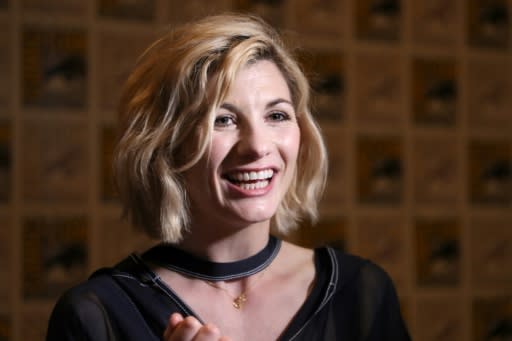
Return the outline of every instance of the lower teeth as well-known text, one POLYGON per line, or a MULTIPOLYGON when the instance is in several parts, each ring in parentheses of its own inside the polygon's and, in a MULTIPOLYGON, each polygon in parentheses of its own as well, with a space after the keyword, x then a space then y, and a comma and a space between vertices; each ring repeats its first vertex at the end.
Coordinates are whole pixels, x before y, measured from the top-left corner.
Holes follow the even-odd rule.
POLYGON ((251 190, 263 188, 267 186, 268 186, 269 182, 268 180, 263 180, 265 181, 260 181, 253 183, 240 183, 239 186, 240 187, 245 190, 251 190))

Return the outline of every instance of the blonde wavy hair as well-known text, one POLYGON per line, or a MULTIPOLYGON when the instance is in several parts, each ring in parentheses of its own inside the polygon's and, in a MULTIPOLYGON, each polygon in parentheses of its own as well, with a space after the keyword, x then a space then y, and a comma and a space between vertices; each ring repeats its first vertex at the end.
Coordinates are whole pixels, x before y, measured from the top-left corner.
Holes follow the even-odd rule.
POLYGON ((296 113, 301 136, 297 166, 292 182, 271 223, 272 228, 284 234, 304 219, 316 221, 318 213, 318 202, 325 185, 327 170, 327 158, 325 146, 318 127, 310 112, 310 90, 308 82, 301 69, 275 30, 259 18, 243 15, 228 14, 208 17, 173 30, 155 42, 142 54, 124 87, 119 107, 120 129, 120 138, 114 154, 114 176, 124 213, 134 225, 146 232, 149 236, 171 243, 179 242, 191 221, 187 206, 187 190, 184 186, 182 174, 196 164, 209 149, 216 111, 222 103, 238 71, 245 65, 261 60, 272 60, 282 73, 289 87, 296 113))

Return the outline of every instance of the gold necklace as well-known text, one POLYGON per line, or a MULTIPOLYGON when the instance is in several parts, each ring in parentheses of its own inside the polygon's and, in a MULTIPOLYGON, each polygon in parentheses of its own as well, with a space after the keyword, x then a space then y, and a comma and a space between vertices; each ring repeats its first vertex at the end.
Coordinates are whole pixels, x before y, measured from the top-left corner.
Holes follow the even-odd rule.
POLYGON ((246 289, 237 296, 233 296, 226 288, 220 286, 214 282, 205 280, 203 281, 212 287, 221 290, 231 298, 233 307, 239 310, 243 308, 243 306, 247 300, 248 299, 247 294, 249 290, 253 288, 256 282, 263 277, 264 273, 263 271, 260 276, 253 281, 246 289))

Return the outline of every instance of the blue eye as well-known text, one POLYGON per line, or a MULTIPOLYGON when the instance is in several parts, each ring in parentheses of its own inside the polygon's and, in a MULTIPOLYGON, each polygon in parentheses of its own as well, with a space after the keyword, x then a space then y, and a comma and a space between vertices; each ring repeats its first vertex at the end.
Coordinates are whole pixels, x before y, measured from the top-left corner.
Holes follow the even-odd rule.
POLYGON ((268 117, 271 121, 285 121, 290 119, 290 116, 283 112, 278 111, 274 112, 271 112, 268 117))
POLYGON ((232 116, 228 115, 222 115, 215 118, 214 125, 217 127, 225 127, 235 124, 235 120, 232 116))

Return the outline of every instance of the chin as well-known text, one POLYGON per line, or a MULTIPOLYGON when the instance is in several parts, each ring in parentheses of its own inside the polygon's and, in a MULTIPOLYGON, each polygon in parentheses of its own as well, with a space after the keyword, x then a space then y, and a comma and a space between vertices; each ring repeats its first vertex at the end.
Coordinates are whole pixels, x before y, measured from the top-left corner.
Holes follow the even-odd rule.
POLYGON ((244 222, 248 225, 268 222, 272 219, 276 212, 275 208, 271 210, 255 211, 254 208, 246 208, 248 209, 243 209, 237 213, 239 220, 244 222))

